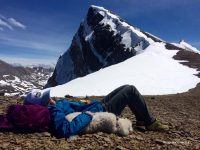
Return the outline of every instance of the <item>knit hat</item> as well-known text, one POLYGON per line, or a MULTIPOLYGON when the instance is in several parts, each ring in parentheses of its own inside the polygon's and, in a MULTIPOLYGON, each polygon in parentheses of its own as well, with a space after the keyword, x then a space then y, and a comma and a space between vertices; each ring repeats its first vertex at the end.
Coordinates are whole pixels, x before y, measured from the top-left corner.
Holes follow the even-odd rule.
POLYGON ((33 89, 32 91, 28 93, 26 97, 25 96, 24 104, 36 104, 40 105, 47 106, 50 98, 50 89, 46 90, 33 89))

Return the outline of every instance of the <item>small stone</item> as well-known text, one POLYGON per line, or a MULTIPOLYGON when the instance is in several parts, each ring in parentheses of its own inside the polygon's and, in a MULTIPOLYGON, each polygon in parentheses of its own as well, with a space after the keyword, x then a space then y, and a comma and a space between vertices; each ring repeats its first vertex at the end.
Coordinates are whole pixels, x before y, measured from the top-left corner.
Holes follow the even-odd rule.
POLYGON ((15 147, 15 150, 21 150, 23 148, 19 147, 15 147))
POLYGON ((48 137, 50 137, 52 135, 48 132, 43 132, 43 136, 48 137))
POLYGON ((108 138, 104 138, 104 141, 108 143, 109 143, 113 142, 108 138))
POLYGON ((134 137, 138 140, 142 141, 143 140, 145 139, 140 136, 139 136, 134 137))
POLYGON ((199 150, 200 148, 200 144, 196 144, 195 147, 196 150, 199 150))
POLYGON ((96 133, 99 135, 103 135, 103 133, 101 132, 96 133))
POLYGON ((84 149, 86 148, 82 147, 78 150, 86 150, 84 149))
POLYGON ((187 137, 188 140, 192 141, 196 141, 196 140, 190 137, 187 137))
POLYGON ((102 137, 100 135, 96 134, 93 136, 98 139, 98 138, 102 137))
POLYGON ((131 139, 136 139, 136 135, 133 134, 131 135, 130 136, 131 139))
POLYGON ((110 146, 106 143, 102 146, 106 147, 110 146))
POLYGON ((9 145, 11 143, 9 143, 5 142, 7 143, 2 143, 2 145, 0 147, 6 149, 9 145))
POLYGON ((125 150, 127 149, 121 146, 117 146, 115 150, 125 150))
POLYGON ((163 145, 165 144, 165 142, 161 140, 157 139, 155 140, 156 144, 163 145))
POLYGON ((158 150, 162 149, 161 148, 161 147, 162 146, 158 145, 156 146, 158 150))

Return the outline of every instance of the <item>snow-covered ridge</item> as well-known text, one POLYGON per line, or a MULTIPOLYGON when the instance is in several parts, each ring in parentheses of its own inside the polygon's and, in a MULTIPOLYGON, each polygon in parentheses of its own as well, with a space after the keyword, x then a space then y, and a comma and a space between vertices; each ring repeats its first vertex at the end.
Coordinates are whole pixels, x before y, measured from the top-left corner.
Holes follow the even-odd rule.
MULTIPOLYGON (((92 5, 91 7, 96 10, 96 13, 102 14, 103 18, 99 23, 105 26, 108 25, 110 26, 110 31, 114 31, 114 35, 118 34, 122 36, 121 44, 123 44, 125 45, 125 49, 128 49, 128 47, 130 51, 132 47, 139 53, 146 48, 149 44, 155 42, 150 38, 149 38, 139 30, 139 29, 132 26, 125 22, 118 16, 105 9, 105 8, 92 5), (146 39, 142 40, 138 43, 138 40, 137 42, 138 36, 140 38, 146 39), (148 41, 149 42, 144 42, 146 41, 145 40, 148 41), (137 46, 136 44, 137 43, 137 46)), ((96 51, 95 49, 94 51, 93 45, 91 41, 93 37, 92 36, 94 32, 91 28, 87 23, 86 18, 83 23, 84 29, 85 40, 89 42, 96 57, 97 56, 101 62, 105 64, 105 63, 103 59, 96 51)))
POLYGON ((148 32, 145 32, 148 34, 156 39, 157 39, 162 42, 165 43, 167 42, 162 39, 148 32))
POLYGON ((122 35, 122 43, 129 47, 131 46, 131 42, 130 40, 132 39, 131 36, 131 31, 137 35, 138 36, 146 39, 150 44, 154 42, 151 38, 149 38, 144 34, 140 31, 141 30, 130 25, 124 21, 118 16, 112 13, 108 10, 102 7, 97 6, 93 5, 90 6, 95 9, 96 9, 97 12, 101 14, 105 18, 100 22, 105 25, 108 24, 112 27, 111 28, 114 32, 116 34, 118 33, 122 35), (130 39, 129 40, 125 40, 128 39, 130 39), (117 23, 117 27, 116 25, 117 23), (128 32, 127 30, 128 28, 128 32))
POLYGON ((57 96, 61 97, 67 95, 67 94, 75 96, 86 96, 94 95, 99 96, 106 95, 114 89, 124 84, 128 84, 135 85, 143 95, 157 95, 170 94, 181 93, 195 87, 200 81, 199 77, 193 75, 199 72, 195 69, 190 68, 181 64, 177 61, 172 58, 179 50, 167 50, 164 43, 159 43, 155 42, 148 47, 145 52, 140 54, 135 57, 132 57, 121 63, 107 67, 96 72, 88 75, 84 77, 75 79, 65 84, 61 85, 51 88, 51 96, 57 96))
POLYGON ((158 37, 130 25, 118 16, 102 7, 95 6, 91 6, 85 18, 74 37, 70 48, 60 57, 53 75, 49 81, 46 87, 56 86, 51 89, 51 96, 64 96, 68 94, 74 96, 97 95, 95 96, 106 95, 114 89, 124 84, 128 84, 135 85, 143 95, 156 95, 180 93, 195 87, 200 80, 197 76, 193 75, 198 73, 198 71, 181 64, 182 60, 176 60, 172 57, 180 50, 186 49, 166 42, 158 37))
POLYGON ((200 50, 199 50, 188 43, 183 40, 182 40, 178 43, 171 43, 174 44, 176 46, 180 47, 186 50, 200 54, 200 50))
POLYGON ((0 75, 0 95, 12 96, 13 95, 20 95, 24 93, 28 90, 34 88, 41 88, 46 84, 47 80, 51 75, 52 71, 52 69, 48 69, 40 67, 24 67, 20 65, 21 66, 14 66, 5 62, 0 60, 0 66, 1 70, 0 75))

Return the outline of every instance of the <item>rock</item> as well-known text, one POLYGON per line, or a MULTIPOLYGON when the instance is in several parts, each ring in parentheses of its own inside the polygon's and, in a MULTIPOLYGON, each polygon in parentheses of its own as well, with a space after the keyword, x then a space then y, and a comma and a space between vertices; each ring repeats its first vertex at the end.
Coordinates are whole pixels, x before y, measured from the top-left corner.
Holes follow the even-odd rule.
POLYGON ((166 141, 164 141, 157 139, 155 140, 156 144, 163 145, 167 144, 164 142, 166 141))
POLYGON ((114 149, 117 150, 128 150, 122 146, 118 146, 114 149))
POLYGON ((160 145, 156 145, 157 149, 160 150, 161 148, 161 146, 160 145))
POLYGON ((200 144, 196 144, 195 147, 196 150, 199 150, 200 148, 200 144))
POLYGON ((108 147, 110 145, 106 143, 103 144, 104 147, 108 147))
POLYGON ((15 150, 21 150, 22 148, 17 146, 16 148, 15 146, 15 150))
POLYGON ((140 136, 139 136, 134 137, 138 140, 139 140, 143 141, 144 139, 144 138, 140 136))
POLYGON ((60 149, 69 149, 69 143, 68 145, 67 141, 62 141, 64 140, 60 141, 59 146, 60 149))
POLYGON ((52 135, 48 132, 43 132, 42 135, 46 137, 50 137, 52 135))
POLYGON ((8 149, 6 148, 11 144, 7 142, 3 143, 0 145, 0 148, 8 149))
POLYGON ((193 141, 197 141, 195 139, 191 137, 187 137, 188 140, 193 141))
POLYGON ((113 142, 108 138, 104 138, 103 140, 108 143, 109 143, 113 142))
POLYGON ((78 150, 86 150, 84 149, 86 148, 82 147, 78 150))

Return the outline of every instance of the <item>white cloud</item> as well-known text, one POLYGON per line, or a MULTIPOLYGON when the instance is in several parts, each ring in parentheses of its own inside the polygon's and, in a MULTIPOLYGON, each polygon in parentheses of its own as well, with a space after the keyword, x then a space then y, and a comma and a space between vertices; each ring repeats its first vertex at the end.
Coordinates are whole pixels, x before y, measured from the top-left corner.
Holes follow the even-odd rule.
POLYGON ((26 26, 20 22, 13 18, 8 18, 3 15, 0 14, 0 29, 1 31, 5 29, 3 28, 7 28, 11 30, 14 30, 15 27, 17 27, 25 30, 26 28, 26 26))
POLYGON ((0 20, 0 24, 1 28, 6 27, 10 29, 10 30, 14 30, 12 29, 14 28, 5 21, 1 19, 0 20))
POLYGON ((11 25, 24 29, 26 29, 26 26, 21 23, 13 18, 9 18, 8 21, 11 25))

